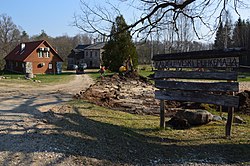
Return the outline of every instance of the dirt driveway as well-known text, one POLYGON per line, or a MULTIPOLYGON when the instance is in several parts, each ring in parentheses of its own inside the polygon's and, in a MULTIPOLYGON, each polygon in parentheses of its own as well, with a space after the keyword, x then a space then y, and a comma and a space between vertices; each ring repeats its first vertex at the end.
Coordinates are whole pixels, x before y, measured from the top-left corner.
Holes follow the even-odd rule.
POLYGON ((69 157, 65 157, 66 153, 63 152, 70 148, 65 145, 62 150, 58 148, 62 146, 57 142, 61 140, 57 135, 60 130, 57 126, 50 123, 44 112, 56 106, 58 107, 64 103, 62 102, 68 101, 72 99, 72 95, 80 91, 80 90, 88 88, 94 81, 87 75, 76 75, 74 80, 66 84, 50 86, 32 87, 25 85, 11 84, 11 86, 0 82, 0 165, 52 165, 56 164, 65 165, 78 165, 76 161, 73 161, 75 156, 69 157), (63 160, 67 158, 67 162, 63 160))

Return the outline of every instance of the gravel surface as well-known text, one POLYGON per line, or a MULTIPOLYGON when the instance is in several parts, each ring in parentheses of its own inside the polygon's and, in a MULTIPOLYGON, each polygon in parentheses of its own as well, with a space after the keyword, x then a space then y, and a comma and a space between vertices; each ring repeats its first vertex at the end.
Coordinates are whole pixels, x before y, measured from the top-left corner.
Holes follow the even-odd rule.
POLYGON ((250 91, 250 82, 240 82, 239 92, 240 91, 241 92, 245 90, 246 90, 250 91))
MULTIPOLYGON (((83 160, 79 160, 78 154, 69 147, 70 143, 64 142, 68 140, 61 137, 67 136, 67 132, 62 135, 63 129, 62 130, 56 125, 50 122, 51 117, 54 118, 54 116, 48 116, 45 112, 54 107, 61 106, 64 102, 72 99, 72 95, 79 91, 88 87, 93 83, 92 79, 86 75, 76 75, 74 80, 69 83, 60 85, 35 87, 31 87, 27 85, 21 85, 15 84, 7 85, 0 81, 0 165, 8 166, 17 165, 25 166, 30 165, 81 165, 83 160)), ((68 138, 70 138, 69 134, 68 138)))

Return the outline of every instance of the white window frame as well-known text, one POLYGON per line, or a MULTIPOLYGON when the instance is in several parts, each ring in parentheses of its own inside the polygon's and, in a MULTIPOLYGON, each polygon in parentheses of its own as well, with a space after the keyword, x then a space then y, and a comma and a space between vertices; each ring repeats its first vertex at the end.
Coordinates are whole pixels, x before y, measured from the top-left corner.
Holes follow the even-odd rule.
POLYGON ((45 52, 45 58, 50 58, 50 52, 45 52))
POLYGON ((51 69, 49 70, 53 69, 53 64, 51 63, 48 64, 48 69, 51 69))
POLYGON ((43 58, 43 52, 39 50, 38 53, 38 58, 43 58))

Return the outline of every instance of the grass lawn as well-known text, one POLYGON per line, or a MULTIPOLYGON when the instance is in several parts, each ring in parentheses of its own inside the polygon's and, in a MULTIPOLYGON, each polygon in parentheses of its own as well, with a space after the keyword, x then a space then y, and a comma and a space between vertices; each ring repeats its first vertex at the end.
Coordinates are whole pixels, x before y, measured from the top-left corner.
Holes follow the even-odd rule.
MULTIPOLYGON (((99 69, 88 69, 84 71, 86 72, 85 73, 89 75, 92 79, 96 80, 100 79, 100 76, 99 69)), ((116 72, 111 72, 107 70, 106 70, 104 74, 104 76, 109 76, 114 74, 116 72)))
POLYGON ((73 74, 75 73, 69 73, 65 72, 67 73, 58 74, 54 75, 55 74, 40 74, 34 75, 37 77, 33 78, 34 79, 29 80, 25 79, 24 74, 8 73, 2 73, 0 76, 4 76, 8 78, 9 79, 4 79, 0 81, 10 82, 9 83, 13 82, 14 79, 15 81, 15 83, 25 83, 29 84, 34 83, 31 80, 40 80, 42 82, 39 84, 62 83, 66 83, 70 81, 74 77, 73 74))
POLYGON ((250 81, 250 73, 245 73, 247 72, 243 73, 239 73, 239 77, 238 81, 242 82, 246 81, 250 81))
MULTIPOLYGON (((98 146, 98 154, 101 154, 103 159, 106 161, 112 161, 112 163, 133 164, 150 165, 174 163, 175 164, 195 162, 196 163, 223 164, 250 164, 250 116, 239 115, 247 121, 247 124, 233 124, 232 136, 233 135, 231 140, 224 138, 225 132, 225 122, 211 122, 207 125, 194 127, 187 130, 174 130, 169 127, 164 130, 159 129, 159 117, 155 116, 141 115, 135 115, 103 108, 84 101, 73 101, 70 103, 74 108, 75 114, 79 115, 82 121, 73 122, 82 127, 82 132, 91 136, 96 146, 98 146)), ((93 157, 101 158, 99 155, 93 157)), ((95 151, 94 149, 90 149, 91 152, 95 151)))
POLYGON ((61 74, 55 74, 57 75, 51 74, 42 74, 36 75, 36 77, 32 80, 40 80, 42 84, 43 82, 44 84, 57 83, 66 83, 71 81, 74 77, 75 73, 63 73, 61 74))

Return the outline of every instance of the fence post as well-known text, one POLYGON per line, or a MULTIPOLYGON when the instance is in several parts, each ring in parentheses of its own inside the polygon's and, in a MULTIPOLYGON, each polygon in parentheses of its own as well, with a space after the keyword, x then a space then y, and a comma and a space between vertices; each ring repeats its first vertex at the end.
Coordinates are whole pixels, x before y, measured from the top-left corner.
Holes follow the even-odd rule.
MULTIPOLYGON (((234 108, 235 107, 228 107, 228 113, 226 125, 226 138, 230 139, 231 137, 231 133, 233 120, 234 108)), ((232 70, 231 68, 227 68, 226 71, 232 71, 232 70)), ((234 92, 229 93, 234 96, 234 92)), ((229 80, 226 82, 234 82, 230 80, 229 80)))
POLYGON ((165 100, 160 100, 160 128, 165 128, 165 100))
POLYGON ((231 133, 233 120, 234 108, 235 107, 228 107, 228 114, 226 126, 226 138, 230 139, 231 137, 231 133))

